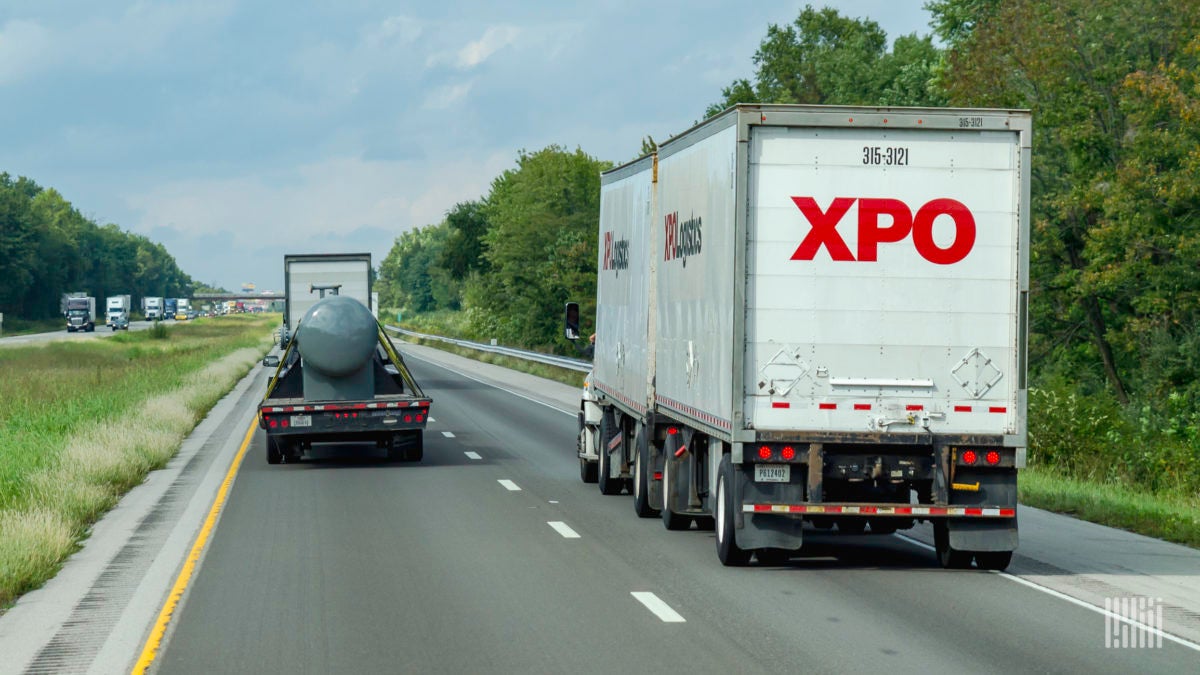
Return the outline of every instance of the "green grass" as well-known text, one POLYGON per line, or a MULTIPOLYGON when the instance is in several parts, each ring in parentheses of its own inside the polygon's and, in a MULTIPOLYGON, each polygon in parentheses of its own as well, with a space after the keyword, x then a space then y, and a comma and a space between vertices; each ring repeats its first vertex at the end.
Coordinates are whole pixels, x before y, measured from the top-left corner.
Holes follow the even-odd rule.
POLYGON ((1158 495, 1125 486, 1104 484, 1068 477, 1046 469, 1030 468, 1021 472, 1019 480, 1019 499, 1022 504, 1070 515, 1089 521, 1193 547, 1200 548, 1200 497, 1190 498, 1179 496, 1158 495))
POLYGON ((115 335, 104 340, 66 341, 0 349, 0 458, 0 608, 53 576, 62 560, 77 547, 91 525, 129 489, 141 482, 149 471, 164 466, 196 423, 257 361, 270 345, 270 333, 278 317, 245 315, 115 335))

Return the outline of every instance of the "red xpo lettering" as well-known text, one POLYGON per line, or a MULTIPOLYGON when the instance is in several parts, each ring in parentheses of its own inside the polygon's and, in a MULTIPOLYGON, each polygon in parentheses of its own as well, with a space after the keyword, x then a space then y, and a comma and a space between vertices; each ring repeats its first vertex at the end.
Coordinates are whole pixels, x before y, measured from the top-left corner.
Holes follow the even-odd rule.
POLYGON ((976 235, 976 225, 973 215, 965 205, 955 199, 941 198, 932 200, 918 209, 915 216, 903 201, 886 198, 835 198, 826 211, 822 211, 813 197, 791 197, 812 228, 790 258, 793 260, 812 260, 823 245, 833 261, 873 262, 877 260, 879 243, 899 243, 911 234, 914 246, 921 256, 932 263, 946 265, 962 261, 972 250, 976 235), (855 201, 858 201, 858 258, 854 256, 836 228, 855 201), (939 246, 933 237, 934 221, 941 215, 950 216, 955 228, 955 239, 946 249, 939 246))

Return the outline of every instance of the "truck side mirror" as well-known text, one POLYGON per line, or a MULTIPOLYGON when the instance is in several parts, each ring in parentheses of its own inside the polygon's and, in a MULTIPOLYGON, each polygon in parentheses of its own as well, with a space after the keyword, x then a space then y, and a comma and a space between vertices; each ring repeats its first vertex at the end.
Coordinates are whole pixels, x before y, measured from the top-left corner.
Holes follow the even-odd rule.
POLYGON ((278 367, 280 361, 278 356, 274 355, 269 355, 264 357, 261 365, 268 367, 278 367))
POLYGON ((566 339, 574 341, 580 338, 580 332, 579 305, 575 302, 567 302, 565 308, 565 315, 564 319, 566 339))

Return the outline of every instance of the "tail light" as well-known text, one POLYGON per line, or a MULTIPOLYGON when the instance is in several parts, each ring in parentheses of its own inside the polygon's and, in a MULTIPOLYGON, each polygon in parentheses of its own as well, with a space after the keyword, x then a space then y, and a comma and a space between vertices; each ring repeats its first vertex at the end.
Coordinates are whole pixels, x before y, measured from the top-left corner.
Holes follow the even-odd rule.
POLYGON ((278 421, 274 418, 269 418, 268 423, 269 427, 272 428, 276 428, 278 425, 278 421))
POLYGON ((796 455, 796 450, 791 446, 785 446, 782 450, 782 455, 783 459, 789 461, 794 459, 796 455))
POLYGON ((1001 457, 999 452, 993 450, 988 452, 985 457, 987 464, 992 465, 996 465, 1000 463, 1001 457))
POLYGON ((667 432, 668 435, 675 435, 679 433, 679 429, 676 427, 668 427, 667 432))
POLYGON ((761 459, 766 460, 771 458, 771 450, 769 446, 763 444, 758 450, 758 454, 761 459))
POLYGON ((963 464, 974 465, 978 461, 978 457, 977 453, 973 450, 967 450, 962 453, 961 457, 963 464))

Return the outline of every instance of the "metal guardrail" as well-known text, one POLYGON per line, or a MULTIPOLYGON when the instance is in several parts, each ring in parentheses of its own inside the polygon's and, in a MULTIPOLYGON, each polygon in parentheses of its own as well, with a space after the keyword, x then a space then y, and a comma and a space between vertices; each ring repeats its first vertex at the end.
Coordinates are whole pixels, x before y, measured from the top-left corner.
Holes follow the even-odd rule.
POLYGON ((592 368, 592 361, 545 354, 501 346, 484 344, 440 336, 420 333, 400 328, 396 326, 386 325, 385 329, 403 335, 424 339, 437 340, 462 347, 499 354, 582 372, 589 372, 592 368))

